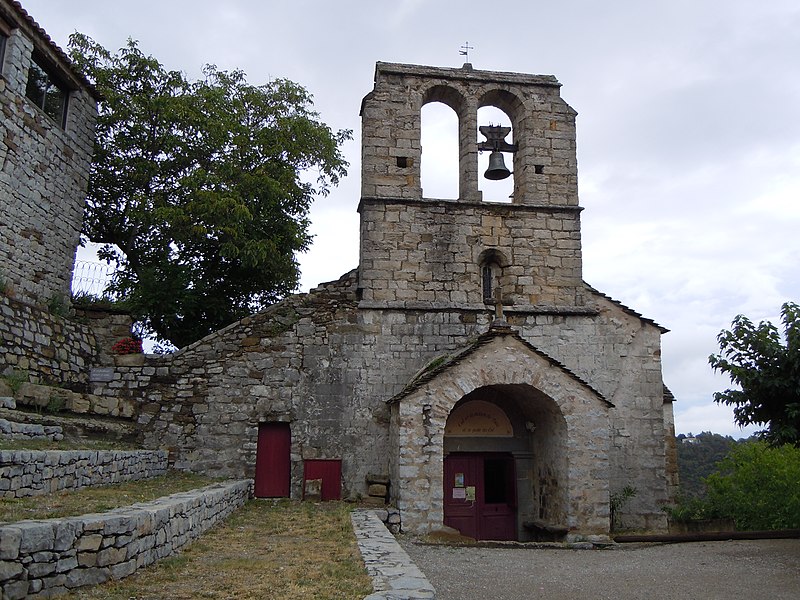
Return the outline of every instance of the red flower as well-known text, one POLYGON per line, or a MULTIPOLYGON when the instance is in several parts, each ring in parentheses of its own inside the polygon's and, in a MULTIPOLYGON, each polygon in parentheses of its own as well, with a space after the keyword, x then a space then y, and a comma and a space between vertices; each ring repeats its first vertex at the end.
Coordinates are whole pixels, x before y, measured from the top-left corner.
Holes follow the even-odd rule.
POLYGON ((111 349, 115 354, 121 355, 143 353, 142 340, 136 338, 128 337, 121 339, 114 344, 111 349))

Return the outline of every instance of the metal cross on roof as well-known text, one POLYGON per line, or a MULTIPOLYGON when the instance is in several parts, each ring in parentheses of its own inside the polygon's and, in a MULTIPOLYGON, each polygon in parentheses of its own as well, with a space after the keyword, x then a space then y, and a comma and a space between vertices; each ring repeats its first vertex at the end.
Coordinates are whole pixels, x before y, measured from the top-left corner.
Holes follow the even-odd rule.
POLYGON ((469 63, 469 50, 471 50, 475 48, 471 46, 470 46, 468 40, 465 44, 460 47, 459 54, 466 57, 466 62, 469 63))

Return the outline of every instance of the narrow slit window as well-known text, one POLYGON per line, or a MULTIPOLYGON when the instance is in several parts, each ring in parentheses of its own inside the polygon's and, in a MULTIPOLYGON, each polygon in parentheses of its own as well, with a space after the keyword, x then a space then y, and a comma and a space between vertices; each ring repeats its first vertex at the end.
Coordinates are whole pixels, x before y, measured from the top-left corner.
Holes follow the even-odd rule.
POLYGON ((494 286, 494 273, 496 266, 492 263, 483 264, 482 271, 482 277, 483 297, 486 302, 493 300, 494 286))

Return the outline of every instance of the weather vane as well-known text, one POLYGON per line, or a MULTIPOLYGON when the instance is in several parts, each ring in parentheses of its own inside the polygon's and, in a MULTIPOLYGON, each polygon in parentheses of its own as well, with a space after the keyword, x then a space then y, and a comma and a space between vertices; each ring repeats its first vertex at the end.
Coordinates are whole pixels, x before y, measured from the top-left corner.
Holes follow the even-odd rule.
POLYGON ((466 62, 469 63, 469 51, 475 47, 470 46, 468 40, 465 44, 460 47, 459 54, 466 57, 466 62))

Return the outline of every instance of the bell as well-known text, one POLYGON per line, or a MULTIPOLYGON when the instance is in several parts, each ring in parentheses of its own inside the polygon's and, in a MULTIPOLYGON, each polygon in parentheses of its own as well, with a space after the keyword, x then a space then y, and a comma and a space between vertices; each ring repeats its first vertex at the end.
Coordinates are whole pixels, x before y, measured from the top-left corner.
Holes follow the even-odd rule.
POLYGON ((503 152, 493 151, 490 155, 488 168, 484 174, 484 178, 491 180, 501 180, 509 177, 511 173, 504 164, 503 152))

